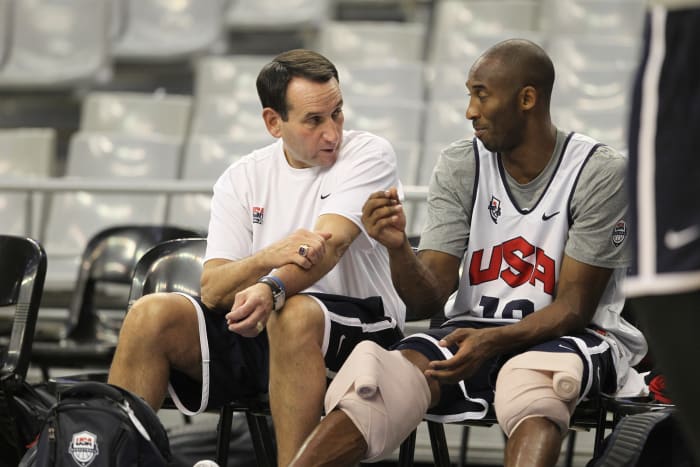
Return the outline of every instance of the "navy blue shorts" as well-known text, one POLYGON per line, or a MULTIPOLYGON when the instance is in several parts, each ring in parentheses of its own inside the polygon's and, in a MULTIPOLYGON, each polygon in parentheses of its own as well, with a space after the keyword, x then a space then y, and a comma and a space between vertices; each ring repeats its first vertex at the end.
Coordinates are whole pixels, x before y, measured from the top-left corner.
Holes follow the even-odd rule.
MULTIPOLYGON (((471 377, 456 384, 442 384, 439 404, 429 410, 426 419, 442 422, 455 422, 467 420, 477 420, 484 417, 493 401, 497 375, 500 369, 509 358, 526 351, 567 352, 578 354, 583 362, 584 371, 579 397, 583 398, 595 395, 600 392, 613 393, 616 387, 616 374, 609 345, 597 335, 594 329, 574 335, 566 336, 523 349, 511 354, 495 357, 489 360, 471 377)), ((445 336, 458 328, 481 328, 494 326, 495 324, 471 321, 454 321, 445 324, 440 328, 430 329, 424 332, 408 336, 396 345, 395 349, 411 349, 421 353, 431 360, 444 360, 453 356, 457 350, 457 345, 446 348, 438 346, 439 341, 445 336)))
MULTIPOLYGON (((198 316, 202 357, 202 382, 197 381, 176 370, 171 371, 169 392, 179 409, 185 414, 196 414, 208 409, 218 408, 232 400, 267 392, 269 378, 269 349, 266 331, 253 338, 244 337, 228 330, 223 312, 208 310, 199 299, 185 295, 195 306, 198 316)), ((309 295, 316 299, 325 315, 326 323, 322 350, 325 358, 328 377, 333 377, 357 343, 363 340, 371 340, 386 348, 398 342, 403 336, 396 321, 384 315, 381 297, 362 299, 326 294, 314 293, 309 295)))

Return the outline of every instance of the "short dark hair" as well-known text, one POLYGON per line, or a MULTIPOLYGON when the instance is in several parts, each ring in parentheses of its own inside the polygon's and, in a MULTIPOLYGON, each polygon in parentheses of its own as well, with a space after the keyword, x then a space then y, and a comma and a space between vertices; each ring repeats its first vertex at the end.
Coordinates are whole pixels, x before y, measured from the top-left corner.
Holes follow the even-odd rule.
POLYGON ((524 39, 509 39, 493 45, 482 56, 498 59, 511 70, 510 74, 514 80, 520 80, 516 83, 519 87, 526 86, 533 86, 544 98, 546 103, 550 103, 555 76, 554 66, 549 56, 540 46, 531 41, 524 39))
POLYGON ((287 89, 290 81, 295 77, 301 77, 315 82, 324 83, 334 78, 339 82, 337 68, 325 57, 318 53, 304 49, 294 49, 277 55, 272 61, 264 66, 258 75, 256 82, 257 91, 263 108, 269 107, 279 113, 282 119, 286 121, 288 116, 288 109, 286 99, 287 89))

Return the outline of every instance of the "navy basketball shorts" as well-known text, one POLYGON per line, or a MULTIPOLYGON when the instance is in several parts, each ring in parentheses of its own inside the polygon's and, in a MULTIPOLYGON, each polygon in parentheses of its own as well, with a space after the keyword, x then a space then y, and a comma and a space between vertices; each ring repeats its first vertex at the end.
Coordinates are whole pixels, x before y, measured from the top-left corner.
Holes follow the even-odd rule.
MULTIPOLYGON (((613 364, 610 346, 591 329, 575 335, 565 336, 508 354, 488 359, 472 377, 455 384, 442 384, 439 404, 429 410, 426 419, 444 423, 483 419, 494 399, 494 393, 498 372, 509 358, 526 351, 563 352, 573 353, 579 356, 583 362, 583 377, 578 400, 595 395, 601 392, 610 393, 615 391, 616 383, 616 374, 613 364)), ((452 357, 458 350, 458 346, 441 347, 438 341, 458 328, 482 328, 495 326, 495 324, 471 321, 451 321, 438 328, 432 329, 406 337, 393 348, 400 350, 410 349, 420 352, 430 360, 445 360, 452 357)))
MULTIPOLYGON (((244 337, 228 330, 224 313, 207 309, 200 300, 183 294, 192 302, 197 313, 202 357, 202 382, 196 381, 176 369, 171 370, 169 392, 178 409, 186 414, 193 415, 209 409, 218 408, 232 400, 267 392, 269 379, 269 349, 266 331, 253 338, 244 337)), ((371 340, 386 348, 398 342, 403 336, 396 321, 384 315, 381 297, 362 299, 327 294, 313 293, 308 295, 317 301, 324 313, 326 322, 322 348, 329 378, 333 377, 357 343, 363 340, 371 340)))

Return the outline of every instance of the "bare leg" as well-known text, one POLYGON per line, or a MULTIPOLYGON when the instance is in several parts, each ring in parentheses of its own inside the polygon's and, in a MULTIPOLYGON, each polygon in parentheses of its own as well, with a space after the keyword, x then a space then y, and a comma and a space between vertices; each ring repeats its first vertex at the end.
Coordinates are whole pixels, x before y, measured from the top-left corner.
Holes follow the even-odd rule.
POLYGON ((561 449, 562 436, 557 425, 544 417, 533 417, 525 420, 518 426, 507 441, 504 465, 508 467, 540 467, 555 466, 561 449))
POLYGON ((304 444, 290 466, 298 467, 305 466, 347 466, 356 465, 360 461, 367 449, 366 441, 349 417, 341 410, 334 410, 324 418, 322 424, 315 429, 304 444), (315 436, 320 431, 325 431, 332 434, 333 441, 329 443, 321 436, 315 436))
MULTIPOLYGON (((334 410, 324 418, 318 426, 310 435, 304 443, 291 465, 295 467, 318 466, 332 466, 353 465, 363 458, 368 447, 361 433, 347 415, 341 410, 334 410)), ((423 371, 428 367, 429 360, 418 352, 411 350, 401 350, 402 355, 423 371)), ((431 393, 431 407, 437 404, 439 400, 439 385, 435 379, 429 379, 428 383, 431 393)))
POLYGON ((196 379, 201 379, 201 357, 196 313, 192 304, 187 298, 176 294, 154 294, 141 297, 127 314, 120 333, 117 349, 109 373, 109 383, 122 387, 144 398, 155 410, 159 409, 167 392, 167 388, 171 365, 179 369, 196 379))
POLYGON ((321 418, 326 387, 326 372, 324 359, 321 350, 325 326, 324 315, 318 303, 310 297, 299 295, 290 298, 280 312, 272 314, 268 323, 268 336, 270 344, 270 404, 276 435, 278 454, 278 465, 287 466, 321 418))

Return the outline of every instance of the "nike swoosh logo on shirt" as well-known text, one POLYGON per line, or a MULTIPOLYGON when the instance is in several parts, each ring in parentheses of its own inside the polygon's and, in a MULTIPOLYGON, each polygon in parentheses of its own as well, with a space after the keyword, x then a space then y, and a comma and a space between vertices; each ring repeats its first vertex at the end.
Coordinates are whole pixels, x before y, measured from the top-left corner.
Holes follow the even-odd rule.
POLYGON ((347 337, 343 334, 342 334, 339 339, 339 341, 336 352, 336 357, 338 356, 343 342, 346 338, 347 337))
POLYGON ((322 199, 322 200, 327 198, 332 194, 330 193, 326 194, 322 194, 320 195, 320 199, 322 199))
POLYGON ((664 243, 667 248, 673 250, 681 248, 700 238, 700 228, 697 224, 680 230, 667 230, 664 236, 664 243))
POLYGON ((548 215, 545 213, 543 213, 542 218, 543 221, 546 221, 552 218, 558 214, 559 214, 560 211, 557 211, 550 215, 548 215))

